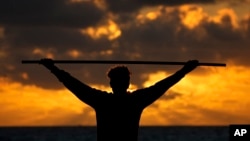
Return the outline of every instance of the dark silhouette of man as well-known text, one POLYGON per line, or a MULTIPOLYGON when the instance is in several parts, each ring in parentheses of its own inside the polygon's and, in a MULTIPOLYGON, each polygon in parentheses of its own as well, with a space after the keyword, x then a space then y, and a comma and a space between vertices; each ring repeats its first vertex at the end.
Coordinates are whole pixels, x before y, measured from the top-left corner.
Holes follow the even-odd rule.
POLYGON ((138 132, 140 119, 143 109, 151 104, 164 94, 168 89, 182 79, 186 74, 190 72, 198 66, 198 61, 194 60, 188 61, 180 70, 168 77, 163 79, 151 86, 146 88, 136 90, 131 93, 127 92, 130 82, 130 72, 127 67, 123 66, 118 66, 110 69, 108 73, 108 77, 110 78, 110 85, 112 89, 113 93, 110 93, 92 88, 73 77, 68 73, 60 69, 54 65, 53 60, 49 59, 41 59, 40 63, 48 69, 73 93, 82 101, 90 106, 94 109, 96 113, 97 127, 97 141, 138 141, 138 132))

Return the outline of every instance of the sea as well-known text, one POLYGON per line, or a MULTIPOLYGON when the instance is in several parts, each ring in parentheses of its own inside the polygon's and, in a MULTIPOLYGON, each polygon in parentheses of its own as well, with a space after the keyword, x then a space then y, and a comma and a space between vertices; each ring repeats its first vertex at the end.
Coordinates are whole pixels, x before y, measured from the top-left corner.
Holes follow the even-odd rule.
MULTIPOLYGON (((60 126, 46 127, 0 127, 0 141, 96 141, 96 126, 60 126)), ((229 141, 229 126, 143 126, 139 128, 139 134, 138 141, 229 141)))

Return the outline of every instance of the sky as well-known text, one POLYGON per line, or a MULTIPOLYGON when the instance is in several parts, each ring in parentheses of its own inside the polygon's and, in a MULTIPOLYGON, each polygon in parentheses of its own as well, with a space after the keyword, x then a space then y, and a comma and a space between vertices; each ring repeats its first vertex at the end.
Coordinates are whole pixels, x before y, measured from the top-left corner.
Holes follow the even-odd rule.
MULTIPOLYGON (((186 61, 196 59, 202 62, 227 63, 227 67, 211 67, 199 66, 166 92, 162 97, 144 110, 141 118, 140 125, 212 125, 250 124, 250 116, 249 112, 250 102, 249 92, 250 78, 250 65, 249 61, 250 45, 250 0, 168 0, 125 0, 119 1, 105 0, 3 0, 0 3, 0 107, 0 126, 27 126, 96 125, 95 114, 93 109, 78 99, 59 82, 55 76, 39 64, 21 64, 21 60, 33 59, 38 60, 42 58, 82 60, 119 60, 174 61, 186 61)), ((108 69, 114 65, 80 64, 57 64, 58 67, 68 72, 73 76, 92 87, 103 90, 111 91, 106 74, 108 69)), ((135 65, 127 65, 132 73, 129 91, 147 87, 165 78, 179 70, 183 66, 135 65)))

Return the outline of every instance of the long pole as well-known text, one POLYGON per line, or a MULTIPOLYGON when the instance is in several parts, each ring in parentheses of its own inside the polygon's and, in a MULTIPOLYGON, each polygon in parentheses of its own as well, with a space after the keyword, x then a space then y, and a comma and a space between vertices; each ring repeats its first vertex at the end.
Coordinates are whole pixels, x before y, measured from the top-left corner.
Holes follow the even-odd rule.
MULTIPOLYGON (((54 63, 67 64, 100 64, 139 64, 156 65, 184 65, 187 63, 185 62, 179 62, 161 61, 123 61, 105 60, 53 60, 54 63)), ((201 62, 200 64, 199 62, 199 66, 211 66, 224 67, 227 65, 223 63, 207 63, 201 62)), ((22 64, 36 64, 40 63, 40 60, 22 60, 22 64)))

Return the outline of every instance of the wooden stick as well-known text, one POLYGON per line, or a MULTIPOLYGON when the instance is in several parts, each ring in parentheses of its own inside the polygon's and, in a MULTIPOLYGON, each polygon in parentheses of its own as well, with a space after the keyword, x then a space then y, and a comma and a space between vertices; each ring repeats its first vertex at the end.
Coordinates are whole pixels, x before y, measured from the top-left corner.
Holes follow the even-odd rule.
MULTIPOLYGON (((53 60, 54 63, 58 63, 69 64, 67 63, 74 64, 138 64, 155 65, 184 65, 187 63, 185 62, 178 62, 160 61, 123 61, 105 60, 53 60)), ((199 63, 199 66, 211 66, 224 67, 227 65, 223 63, 199 63)), ((36 64, 40 63, 40 60, 22 60, 22 64, 36 64)))

